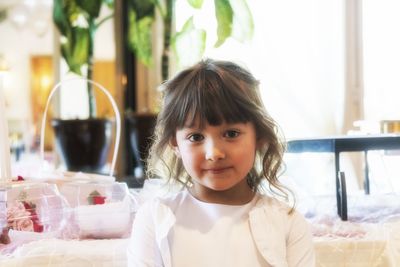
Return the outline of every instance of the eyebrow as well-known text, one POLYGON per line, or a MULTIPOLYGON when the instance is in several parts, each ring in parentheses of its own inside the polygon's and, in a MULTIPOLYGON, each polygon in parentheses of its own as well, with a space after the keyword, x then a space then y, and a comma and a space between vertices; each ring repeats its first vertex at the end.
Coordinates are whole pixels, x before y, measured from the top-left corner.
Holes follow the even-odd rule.
POLYGON ((200 132, 204 129, 199 128, 189 127, 185 127, 181 129, 188 132, 200 132))
MULTIPOLYGON (((208 124, 212 127, 224 126, 227 127, 236 127, 234 126, 240 127, 240 126, 248 124, 250 122, 225 122, 218 125, 212 125, 208 124)), ((205 129, 205 125, 204 127, 199 127, 201 126, 195 124, 193 125, 184 125, 181 129, 197 130, 201 130, 205 129)), ((206 125, 207 123, 203 124, 206 125)))

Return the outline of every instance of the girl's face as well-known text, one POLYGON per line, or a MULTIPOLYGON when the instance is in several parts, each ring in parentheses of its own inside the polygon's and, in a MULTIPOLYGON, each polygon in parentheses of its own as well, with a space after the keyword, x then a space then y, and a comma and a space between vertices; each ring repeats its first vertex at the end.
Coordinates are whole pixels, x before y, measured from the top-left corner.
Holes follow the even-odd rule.
POLYGON ((257 141, 255 128, 252 122, 230 124, 224 123, 217 126, 212 126, 207 123, 203 129, 199 129, 199 123, 197 120, 193 127, 182 128, 176 132, 176 138, 172 143, 176 155, 181 158, 184 166, 187 172, 191 177, 194 185, 191 191, 194 196, 202 201, 226 204, 242 204, 251 200, 253 192, 247 183, 246 177, 254 164, 257 146, 257 141))

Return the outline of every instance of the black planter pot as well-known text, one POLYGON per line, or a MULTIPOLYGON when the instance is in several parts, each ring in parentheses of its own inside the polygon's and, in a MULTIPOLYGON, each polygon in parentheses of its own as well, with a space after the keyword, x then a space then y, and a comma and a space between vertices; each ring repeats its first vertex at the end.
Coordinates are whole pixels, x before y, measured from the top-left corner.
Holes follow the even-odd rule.
POLYGON ((104 168, 107 162, 107 159, 111 144, 112 130, 113 121, 106 119, 98 119, 94 119, 76 120, 78 119, 70 120, 52 119, 52 125, 54 129, 56 138, 56 146, 64 163, 69 171, 80 171, 84 172, 104 174, 104 168))
POLYGON ((127 165, 128 169, 127 174, 135 174, 135 169, 141 169, 143 174, 146 168, 146 160, 148 156, 149 150, 151 143, 151 139, 154 133, 154 129, 156 122, 157 114, 141 113, 129 113, 125 115, 126 120, 127 140, 127 145, 128 143, 130 148, 128 151, 128 163, 127 165))

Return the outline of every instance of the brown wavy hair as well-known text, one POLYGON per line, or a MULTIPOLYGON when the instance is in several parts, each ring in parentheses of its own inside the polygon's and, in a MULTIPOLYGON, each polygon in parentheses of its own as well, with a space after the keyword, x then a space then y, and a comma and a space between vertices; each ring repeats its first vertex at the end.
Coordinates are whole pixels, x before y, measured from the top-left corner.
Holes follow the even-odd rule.
POLYGON ((198 117, 202 128, 206 123, 214 126, 223 123, 237 123, 252 122, 255 126, 257 138, 262 145, 257 149, 255 165, 248 174, 247 180, 250 187, 254 190, 259 190, 265 178, 268 182, 267 187, 271 193, 287 199, 291 191, 280 183, 278 179, 282 164, 282 159, 285 148, 279 134, 278 127, 266 110, 259 94, 259 83, 248 70, 232 62, 206 59, 182 71, 161 86, 163 97, 162 108, 158 115, 152 144, 147 162, 147 177, 154 178, 167 178, 169 182, 176 181, 187 187, 192 181, 184 168, 181 160, 175 156, 170 145, 171 140, 175 139, 176 130, 187 126, 188 122, 193 124, 198 117))

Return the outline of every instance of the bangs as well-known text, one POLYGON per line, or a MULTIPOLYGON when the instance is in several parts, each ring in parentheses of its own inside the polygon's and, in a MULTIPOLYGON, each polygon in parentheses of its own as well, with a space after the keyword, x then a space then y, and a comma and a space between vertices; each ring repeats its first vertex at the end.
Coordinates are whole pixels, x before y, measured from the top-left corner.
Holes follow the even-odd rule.
POLYGON ((214 126, 222 124, 224 122, 228 123, 247 122, 252 118, 250 108, 251 103, 245 95, 245 90, 241 89, 243 85, 240 81, 230 77, 224 77, 212 70, 201 70, 188 81, 187 85, 180 88, 185 91, 180 95, 185 96, 182 102, 176 104, 179 108, 175 111, 180 113, 171 116, 179 119, 175 122, 178 128, 189 127, 193 127, 198 121, 200 129, 204 127, 206 123, 214 126))

